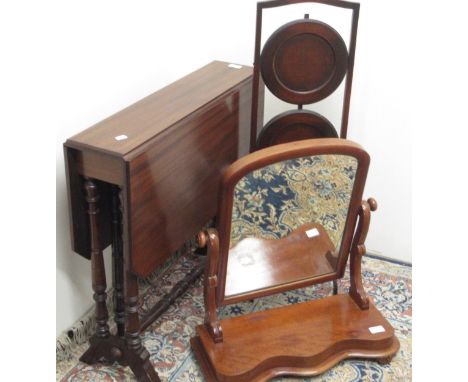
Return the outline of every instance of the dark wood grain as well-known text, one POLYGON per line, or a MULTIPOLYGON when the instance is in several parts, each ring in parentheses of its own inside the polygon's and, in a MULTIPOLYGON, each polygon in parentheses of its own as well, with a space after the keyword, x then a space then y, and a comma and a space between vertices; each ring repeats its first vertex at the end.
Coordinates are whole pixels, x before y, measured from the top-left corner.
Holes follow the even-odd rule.
POLYGON ((100 151, 120 156, 126 155, 176 123, 182 120, 218 97, 236 87, 242 82, 248 80, 252 74, 251 68, 245 66, 240 69, 230 68, 226 62, 215 61, 152 94, 69 139, 69 143, 83 147, 99 148, 100 151), (116 142, 115 137, 120 135, 127 135, 128 139, 116 142))
MULTIPOLYGON (((125 235, 129 238, 128 253, 124 250, 124 256, 129 256, 131 269, 136 274, 145 277, 199 230, 215 214, 218 186, 222 169, 249 151, 250 138, 249 134, 252 68, 246 67, 240 69, 230 68, 228 63, 216 61, 142 100, 68 140, 65 145, 73 251, 89 258, 89 236, 82 193, 80 176, 91 176, 100 183, 103 220, 110 220, 112 193, 109 183, 121 186, 128 204, 123 217, 125 235), (123 141, 116 141, 113 137, 125 133, 129 138, 123 141)), ((103 225, 101 235, 103 248, 112 243, 111 225, 103 225)))
POLYGON ((117 185, 123 185, 125 181, 125 164, 120 158, 109 155, 105 153, 88 150, 76 150, 76 164, 78 172, 94 179, 117 185))
POLYGON ((249 314, 232 318, 224 319, 222 323, 224 339, 222 347, 213 342, 204 325, 196 327, 197 335, 191 342, 196 355, 203 368, 209 370, 205 375, 208 381, 265 381, 271 378, 283 375, 292 375, 309 376, 320 374, 345 358, 366 358, 383 359, 394 355, 400 346, 392 327, 371 303, 368 310, 361 310, 348 295, 338 295, 322 299, 249 314), (383 325, 384 333, 371 334, 368 327, 383 325))
MULTIPOLYGON (((130 182, 130 227, 132 262, 132 268, 137 274, 145 275, 165 260, 171 253, 179 248, 187 239, 196 234, 200 227, 216 214, 216 203, 219 182, 222 170, 238 158, 241 145, 239 141, 240 130, 239 125, 240 111, 247 113, 250 97, 239 98, 239 89, 230 95, 191 115, 191 119, 182 121, 173 126, 170 133, 163 134, 141 153, 130 160, 128 167, 130 182)), ((242 92, 250 88, 241 86, 242 92)))

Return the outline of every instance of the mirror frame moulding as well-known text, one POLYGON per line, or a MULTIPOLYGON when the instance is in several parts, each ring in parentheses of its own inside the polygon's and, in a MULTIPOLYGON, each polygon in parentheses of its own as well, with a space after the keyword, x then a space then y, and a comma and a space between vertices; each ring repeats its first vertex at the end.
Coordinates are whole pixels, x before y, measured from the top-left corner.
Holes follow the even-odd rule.
POLYGON ((218 203, 218 210, 219 258, 217 273, 218 277, 218 284, 216 288, 216 302, 217 306, 227 305, 251 299, 265 296, 289 290, 301 288, 315 284, 342 278, 345 271, 360 207, 370 161, 368 153, 358 144, 348 140, 337 138, 324 138, 298 141, 272 146, 255 152, 234 162, 223 175, 218 203), (343 155, 355 157, 358 162, 355 179, 348 209, 348 214, 344 229, 335 272, 304 279, 296 280, 291 282, 237 295, 225 296, 225 289, 231 229, 231 218, 235 186, 242 177, 255 170, 281 161, 303 157, 328 154, 333 155, 343 155))

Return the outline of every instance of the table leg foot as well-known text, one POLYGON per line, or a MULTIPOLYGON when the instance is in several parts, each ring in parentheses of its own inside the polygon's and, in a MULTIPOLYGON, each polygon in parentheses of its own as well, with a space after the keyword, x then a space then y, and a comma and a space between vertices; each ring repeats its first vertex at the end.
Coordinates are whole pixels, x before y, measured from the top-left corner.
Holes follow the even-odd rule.
POLYGON ((106 339, 95 336, 91 337, 90 342, 90 346, 86 352, 80 357, 80 361, 91 365, 93 364, 100 363, 108 365, 116 362, 123 366, 128 366, 128 356, 129 350, 126 346, 125 341, 119 337, 111 335, 106 339))
POLYGON ((139 382, 160 382, 159 377, 150 361, 150 356, 147 350, 142 346, 139 352, 128 347, 125 339, 112 335, 105 339, 95 336, 90 339, 90 348, 81 356, 80 361, 89 364, 93 364, 100 363, 108 365, 112 364, 116 362, 123 366, 129 366, 139 382))
POLYGON ((150 361, 149 357, 149 353, 144 349, 139 355, 135 351, 129 350, 129 355, 128 360, 129 366, 136 377, 140 382, 159 382, 160 380, 150 361))

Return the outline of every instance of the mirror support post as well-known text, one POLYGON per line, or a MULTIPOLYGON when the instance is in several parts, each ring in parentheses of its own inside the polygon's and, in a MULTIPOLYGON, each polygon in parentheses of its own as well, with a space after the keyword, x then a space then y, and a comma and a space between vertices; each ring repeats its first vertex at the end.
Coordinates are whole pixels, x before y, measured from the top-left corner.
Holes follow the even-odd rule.
POLYGON ((205 324, 214 342, 218 343, 223 341, 222 327, 217 316, 216 305, 216 288, 218 285, 218 280, 217 275, 219 256, 219 239, 217 230, 213 228, 207 229, 209 230, 199 232, 198 237, 198 243, 201 248, 208 246, 208 261, 205 270, 204 291, 205 313, 205 324))
POLYGON ((370 198, 366 201, 362 201, 361 205, 358 212, 359 218, 358 226, 354 236, 353 242, 351 247, 350 266, 350 288, 349 293, 358 306, 363 310, 369 309, 369 299, 363 287, 361 269, 361 263, 362 257, 366 252, 365 241, 368 231, 370 223, 371 211, 375 211, 377 208, 377 203, 375 199, 370 198))

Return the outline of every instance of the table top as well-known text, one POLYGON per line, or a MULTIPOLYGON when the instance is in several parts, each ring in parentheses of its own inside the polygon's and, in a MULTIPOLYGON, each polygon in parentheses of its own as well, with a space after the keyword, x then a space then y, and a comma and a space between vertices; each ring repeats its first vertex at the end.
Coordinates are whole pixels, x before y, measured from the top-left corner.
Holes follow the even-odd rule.
POLYGON ((89 148, 117 156, 125 156, 169 127, 242 82, 248 79, 252 74, 252 68, 248 66, 240 66, 218 61, 214 61, 209 64, 165 87, 72 137, 66 143, 71 146, 89 148))

